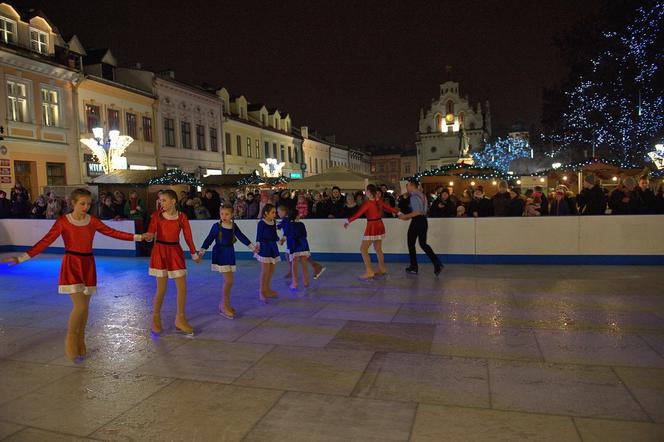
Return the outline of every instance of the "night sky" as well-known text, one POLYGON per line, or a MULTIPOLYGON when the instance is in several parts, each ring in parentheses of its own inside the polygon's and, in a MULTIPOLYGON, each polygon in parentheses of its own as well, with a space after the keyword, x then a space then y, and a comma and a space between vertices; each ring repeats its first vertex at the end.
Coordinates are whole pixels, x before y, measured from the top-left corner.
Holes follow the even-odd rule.
POLYGON ((322 134, 336 133, 338 142, 354 145, 413 145, 420 107, 437 97, 438 85, 446 79, 446 65, 451 65, 462 95, 468 94, 472 104, 490 99, 494 130, 507 129, 517 120, 537 124, 541 115, 541 88, 559 83, 565 74, 553 45, 553 37, 599 7, 599 0, 583 1, 386 1, 262 1, 81 1, 37 0, 8 2, 13 5, 41 9, 64 35, 77 34, 86 47, 109 47, 123 65, 138 62, 148 69, 174 69, 179 80, 197 83, 206 82, 227 87, 231 94, 243 93, 250 102, 262 102, 289 111, 296 126, 307 125, 322 134))

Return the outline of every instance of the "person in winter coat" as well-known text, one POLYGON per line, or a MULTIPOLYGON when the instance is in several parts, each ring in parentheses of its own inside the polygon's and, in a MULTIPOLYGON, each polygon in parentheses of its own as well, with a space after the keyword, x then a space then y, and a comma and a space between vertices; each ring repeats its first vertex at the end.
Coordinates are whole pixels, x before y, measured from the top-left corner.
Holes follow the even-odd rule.
POLYGON ((455 204, 450 197, 448 190, 444 188, 441 192, 439 196, 432 204, 430 208, 430 217, 456 217, 457 213, 455 204))
POLYGON ((659 185, 657 192, 655 194, 655 214, 664 214, 664 181, 662 181, 659 185))
POLYGON ((210 189, 206 189, 203 195, 202 202, 203 206, 207 209, 210 214, 215 214, 215 217, 221 205, 221 200, 219 195, 217 192, 210 189))
POLYGON ((604 192, 601 187, 596 181, 594 175, 590 174, 584 177, 583 188, 579 194, 577 199, 579 208, 579 213, 583 215, 601 215, 605 214, 607 201, 604 192))
POLYGON ((53 192, 49 192, 47 195, 46 219, 57 219, 61 215, 62 207, 62 202, 53 192))
POLYGON ((495 194, 492 199, 493 211, 493 215, 499 217, 509 216, 509 210, 511 198, 508 189, 508 185, 506 181, 500 181, 498 188, 498 193, 495 194))
POLYGON ((475 189, 473 193, 473 197, 469 205, 468 215, 474 217, 485 217, 492 216, 493 207, 491 199, 485 196, 483 189, 483 186, 479 185, 475 189))
POLYGON ((246 202, 247 208, 246 219, 257 219, 259 211, 259 203, 257 199, 253 193, 248 193, 246 197, 246 202))
POLYGON ((145 207, 143 202, 138 196, 137 191, 131 191, 123 209, 124 217, 130 220, 142 220, 145 215, 145 207))
POLYGON ((0 191, 0 219, 5 218, 10 218, 11 216, 11 203, 9 199, 7 199, 7 195, 5 191, 0 191))
POLYGON ((632 177, 628 177, 623 181, 623 185, 616 188, 611 194, 609 201, 609 206, 611 209, 613 214, 619 215, 623 214, 638 214, 643 213, 644 204, 639 194, 635 192, 636 184, 636 180, 632 177))
POLYGON ((525 206, 525 199, 521 197, 520 193, 520 189, 516 188, 511 189, 509 193, 510 197, 508 216, 514 216, 512 217, 522 216, 524 212, 525 206))
POLYGON ((31 217, 35 219, 45 219, 46 210, 47 206, 47 202, 45 196, 39 195, 34 203, 31 213, 31 217))
POLYGON ((540 205, 540 215, 545 216, 549 214, 548 210, 549 206, 549 201, 547 197, 544 193, 542 186, 535 186, 534 191, 532 197, 535 198, 539 197, 541 202, 540 205))
POLYGON ((570 215, 571 213, 568 202, 565 198, 566 191, 562 188, 558 188, 555 193, 555 197, 551 202, 549 211, 549 215, 554 216, 561 216, 570 215))
POLYGON ((653 191, 650 187, 649 179, 646 176, 639 178, 638 187, 635 188, 635 192, 643 203, 642 212, 640 213, 647 214, 652 214, 656 213, 655 200, 655 195, 653 191))

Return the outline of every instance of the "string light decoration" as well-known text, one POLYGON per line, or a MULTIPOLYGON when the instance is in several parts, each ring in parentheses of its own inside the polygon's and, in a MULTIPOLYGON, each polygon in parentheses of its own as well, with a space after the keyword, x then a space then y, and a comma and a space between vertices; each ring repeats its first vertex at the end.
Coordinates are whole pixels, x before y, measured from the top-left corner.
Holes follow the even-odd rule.
POLYGON ((482 151, 477 153, 472 153, 472 157, 476 165, 480 167, 490 167, 505 173, 508 172, 511 162, 519 158, 529 158, 531 155, 531 149, 528 141, 524 139, 514 138, 509 137, 507 138, 498 138, 492 143, 487 143, 482 151))
POLYGON ((489 167, 480 167, 476 165, 467 165, 460 163, 454 163, 436 168, 419 172, 412 176, 403 178, 403 180, 414 180, 419 181, 422 177, 439 176, 453 176, 465 179, 490 180, 495 179, 505 180, 511 177, 507 174, 489 167), (462 170, 464 172, 456 173, 451 173, 462 170))
POLYGON ((182 171, 178 169, 169 169, 164 175, 150 179, 146 184, 149 185, 163 185, 186 184, 194 186, 201 186, 200 181, 193 175, 182 171))
POLYGON ((275 177, 262 177, 255 173, 241 179, 236 182, 236 186, 241 187, 245 186, 249 186, 266 185, 271 187, 275 187, 282 184, 285 184, 291 181, 289 178, 283 176, 275 177))
POLYGON ((568 104, 563 116, 565 128, 564 133, 558 137, 559 149, 583 146, 606 146, 623 164, 632 167, 644 164, 653 142, 664 130, 664 100, 661 84, 661 70, 664 65, 664 57, 661 47, 661 30, 664 25, 664 1, 657 1, 651 6, 638 8, 633 21, 623 29, 603 33, 599 47, 607 48, 590 61, 588 74, 577 79, 566 93, 568 104))

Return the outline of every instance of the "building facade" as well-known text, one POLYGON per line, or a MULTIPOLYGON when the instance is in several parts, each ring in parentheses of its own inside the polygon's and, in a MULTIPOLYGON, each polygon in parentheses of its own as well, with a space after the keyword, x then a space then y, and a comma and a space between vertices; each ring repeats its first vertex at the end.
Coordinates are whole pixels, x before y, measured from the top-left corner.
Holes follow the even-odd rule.
POLYGON ((260 103, 249 103, 243 95, 231 96, 225 88, 217 90, 217 96, 221 99, 224 112, 224 134, 223 141, 224 173, 229 174, 243 174, 257 171, 262 175, 263 168, 261 164, 266 165, 268 159, 273 159, 280 163, 284 163, 280 173, 285 177, 289 177, 293 174, 301 173, 302 149, 301 139, 293 131, 290 115, 275 108, 270 108, 260 103))
POLYGON ((161 169, 176 168, 187 172, 196 174, 199 178, 204 176, 223 173, 222 140, 222 101, 214 92, 176 80, 174 70, 156 73, 138 68, 123 68, 117 70, 118 80, 138 88, 151 89, 156 100, 155 119, 155 139, 158 150, 157 157, 157 167, 161 169))
POLYGON ((78 167, 78 146, 75 101, 76 87, 80 77, 82 48, 75 37, 70 41, 71 48, 45 16, 36 11, 20 12, 3 2, 0 6, 0 80, 3 84, 0 104, 0 188, 8 192, 18 182, 28 189, 32 199, 42 192, 43 187, 53 185, 81 184, 81 175, 78 167))
MULTIPOLYGON (((121 134, 131 136, 134 140, 125 153, 128 169, 156 169, 158 164, 157 158, 158 154, 155 129, 155 116, 156 100, 150 88, 141 89, 119 82, 116 73, 117 61, 108 49, 89 51, 84 60, 84 76, 79 85, 77 101, 79 119, 78 124, 81 138, 93 138, 92 129, 96 127, 102 127, 106 135, 111 130, 119 130, 121 134)), ((81 174, 84 181, 102 174, 103 170, 88 150, 80 143, 80 160, 81 174)))
POLYGON ((416 137, 418 170, 428 169, 455 162, 465 158, 467 163, 471 153, 481 149, 491 133, 491 115, 488 101, 486 101, 484 110, 479 102, 474 109, 469 103, 468 97, 461 97, 459 90, 459 83, 452 81, 448 81, 440 85, 440 93, 438 99, 432 101, 428 110, 421 109, 418 130, 416 137))

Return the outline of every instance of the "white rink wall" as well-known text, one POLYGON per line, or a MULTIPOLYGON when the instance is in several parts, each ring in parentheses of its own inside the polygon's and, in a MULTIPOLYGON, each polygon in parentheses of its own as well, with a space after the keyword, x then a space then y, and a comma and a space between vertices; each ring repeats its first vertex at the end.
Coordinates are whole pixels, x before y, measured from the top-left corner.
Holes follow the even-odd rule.
MULTIPOLYGON (((626 263, 639 264, 664 264, 664 215, 632 216, 561 217, 429 219, 428 242, 445 262, 484 263, 561 263, 596 264, 626 263)), ((351 224, 347 230, 343 228, 344 219, 305 220, 310 247, 318 260, 359 260, 359 245, 366 221, 361 219, 351 224)), ((52 220, 24 220, 0 219, 0 246, 4 251, 21 250, 36 243, 52 225, 52 220)), ((407 256, 406 236, 409 223, 396 219, 385 219, 387 235, 382 244, 388 261, 403 261, 407 256)), ((100 254, 132 254, 135 250, 135 243, 114 240, 97 234, 94 246, 100 254)), ((196 247, 200 247, 215 220, 203 221, 190 221, 196 247)), ((255 237, 257 220, 237 220, 238 227, 253 241, 255 237)), ((131 221, 108 221, 108 226, 132 233, 135 227, 131 221)), ((248 249, 238 242, 235 247, 240 258, 250 257, 248 249)), ((57 248, 64 247, 60 238, 51 246, 57 248)), ((186 243, 181 239, 182 247, 187 250, 186 243)))

